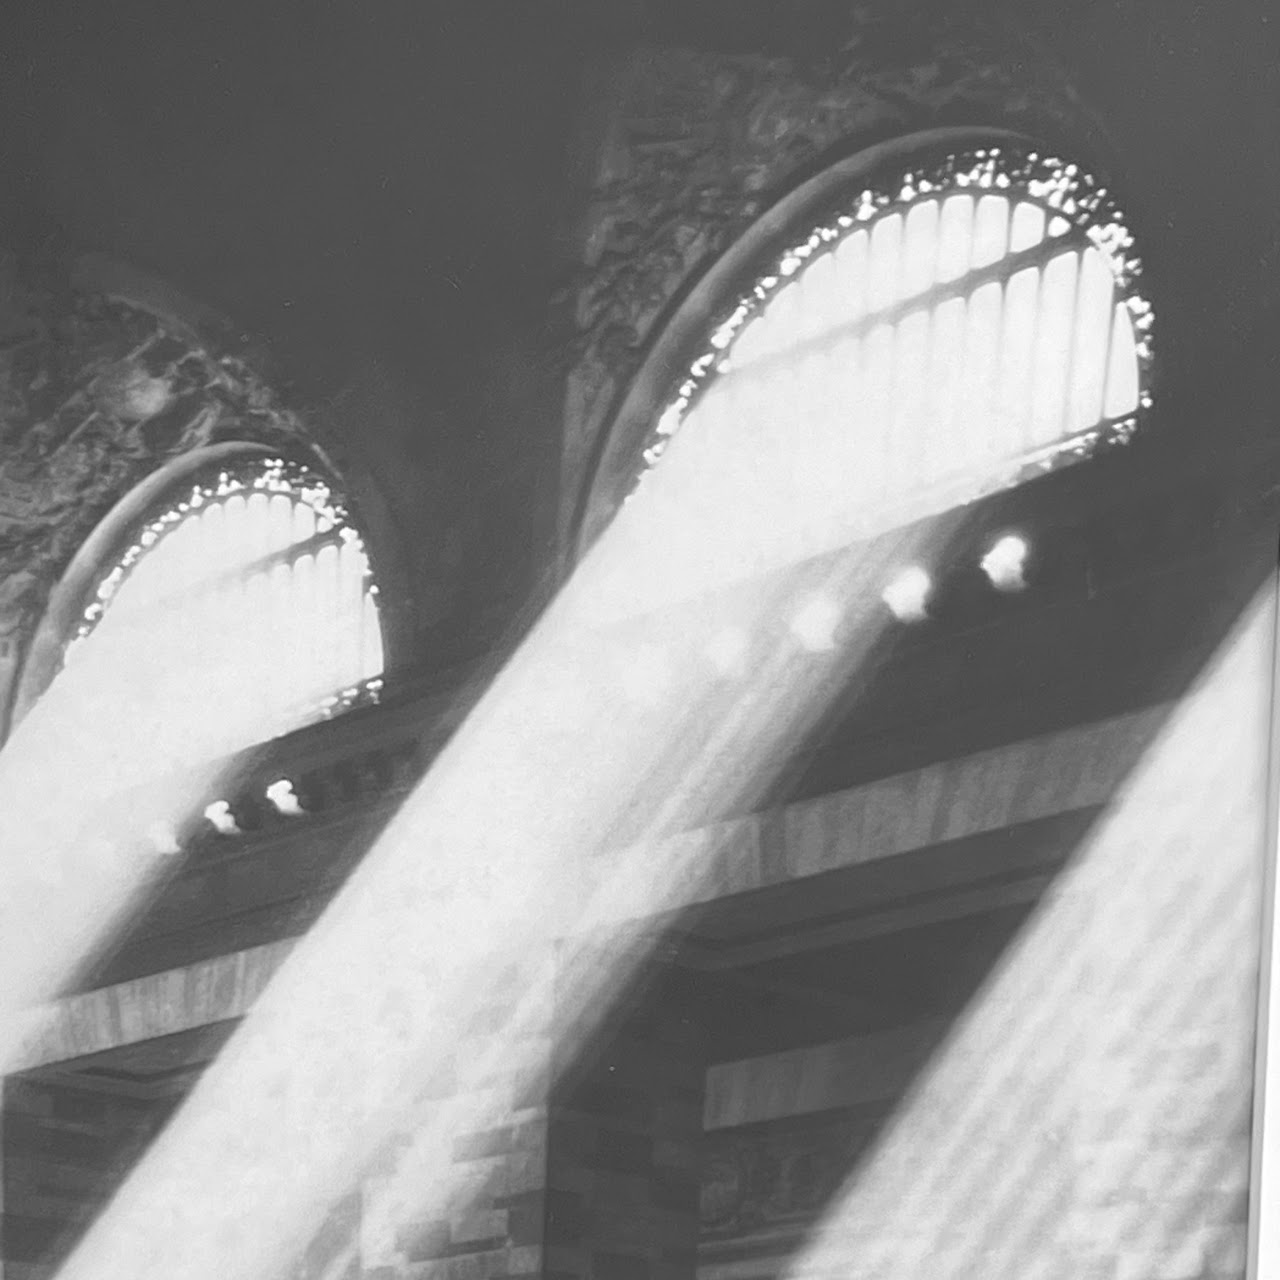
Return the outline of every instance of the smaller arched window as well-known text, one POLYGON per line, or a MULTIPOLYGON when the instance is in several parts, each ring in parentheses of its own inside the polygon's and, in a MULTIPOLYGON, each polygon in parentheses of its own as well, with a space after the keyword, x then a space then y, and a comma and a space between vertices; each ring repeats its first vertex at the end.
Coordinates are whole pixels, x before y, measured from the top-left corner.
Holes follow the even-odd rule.
POLYGON ((160 766, 210 758, 271 738, 376 694, 384 660, 376 594, 365 546, 334 490, 317 472, 299 463, 258 455, 220 463, 167 494, 115 553, 86 600, 53 686, 62 698, 71 697, 79 715, 123 715, 131 724, 130 743, 160 766))

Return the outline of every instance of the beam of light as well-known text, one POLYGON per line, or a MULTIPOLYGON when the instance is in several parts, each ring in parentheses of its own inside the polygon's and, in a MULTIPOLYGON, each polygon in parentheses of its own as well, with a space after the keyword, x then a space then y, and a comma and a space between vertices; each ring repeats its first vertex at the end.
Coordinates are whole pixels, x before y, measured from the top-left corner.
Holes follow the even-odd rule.
POLYGON ((294 790, 293 783, 288 779, 282 778, 270 784, 265 790, 266 797, 277 811, 284 816, 297 816, 303 813, 303 807, 294 790))
POLYGON ((922 622, 928 616, 928 604, 933 588, 932 580, 926 570, 917 565, 911 565, 897 573, 882 592, 882 598, 890 610, 901 622, 922 622))
POLYGON ((27 1012, 65 988, 110 940, 157 882, 172 871, 182 832, 221 772, 221 763, 197 765, 168 774, 145 730, 150 719, 170 712, 181 720, 183 709, 167 689, 161 706, 142 699, 136 719, 117 704, 112 714, 98 715, 103 700, 80 665, 65 672, 20 724, 0 755, 0 1073, 12 1062, 32 1029, 27 1012))
POLYGON ((805 649, 815 652, 821 652, 835 649, 837 644, 837 632, 841 619, 841 609, 838 601, 825 594, 812 596, 802 602, 791 618, 790 629, 805 649))
POLYGON ((1002 592, 1011 593, 1023 590, 1027 586, 1026 571, 1030 548, 1026 540, 1018 535, 1008 534, 999 538, 983 556, 980 563, 982 570, 996 589, 1002 592))
POLYGON ((742 560, 775 560, 768 546, 778 524, 759 513, 805 509, 805 484, 825 472, 819 461, 780 473, 765 456, 748 469, 732 436, 687 434, 601 539, 313 929, 301 940, 225 1050, 65 1265, 63 1279, 264 1280, 287 1269, 339 1201, 386 1161, 395 1134, 417 1133, 379 1193, 396 1216, 438 1217, 469 1190, 449 1161, 450 1137, 500 1117, 558 1061, 571 1057, 646 954, 654 913, 677 910, 715 865, 714 851, 677 836, 765 782, 876 641, 887 620, 878 594, 891 566, 923 556, 923 532, 904 534, 825 564, 743 579, 742 560), (707 680, 705 645, 728 627, 751 638, 752 661, 740 680, 707 680), (709 523, 736 528, 735 539, 702 540, 709 523), (834 645, 839 646, 815 663, 804 649, 834 645), (733 585, 699 594, 704 582, 733 585))
POLYGON ((1153 744, 1096 829, 955 1027, 787 1271, 788 1280, 916 1275, 1009 1277, 1240 1275, 1244 1269, 1254 1019, 1265 823, 1274 605, 1267 590, 1153 744))
MULTIPOLYGON (((381 669, 381 639, 364 550, 321 482, 278 461, 251 460, 249 477, 221 476, 198 485, 144 528, 100 581, 53 683, 20 722, 0 756, 0 1072, 32 1028, 22 1012, 49 998, 81 975, 174 863, 224 769, 227 753, 314 719, 346 684, 371 678, 381 669), (291 556, 320 539, 321 578, 311 581, 291 556)), ((225 803, 205 814, 216 830, 234 835, 236 820, 225 803)))

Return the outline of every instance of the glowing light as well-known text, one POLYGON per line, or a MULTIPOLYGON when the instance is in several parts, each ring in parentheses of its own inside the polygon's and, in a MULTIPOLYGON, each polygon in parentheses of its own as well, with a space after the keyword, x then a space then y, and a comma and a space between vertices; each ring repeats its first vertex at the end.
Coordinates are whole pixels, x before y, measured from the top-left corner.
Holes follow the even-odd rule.
MULTIPOLYGON (((592 549, 317 923, 298 943, 242 1025, 64 1268, 62 1280, 252 1280, 283 1273, 372 1160, 387 1160, 395 1220, 447 1218, 468 1192, 451 1155, 456 1124, 497 1125, 507 1091, 481 1087, 500 1072, 518 1091, 545 1073, 548 1035, 567 1056, 609 1007, 651 944, 651 913, 678 910, 719 863, 670 835, 694 826, 694 816, 767 786, 794 744, 876 642, 887 619, 878 596, 888 551, 871 549, 829 566, 823 580, 750 576, 732 587, 732 618, 751 641, 749 679, 707 680, 701 649, 715 629, 702 602, 688 616, 660 607, 615 625, 619 599, 633 611, 644 573, 697 560, 707 527, 743 507, 757 511, 778 482, 771 468, 734 469, 741 452, 733 436, 680 434, 661 467, 592 549), (445 1075, 456 1084, 460 1106, 424 1118, 416 1091, 445 1075), (796 642, 834 647, 824 661, 796 662, 796 642), (406 1132, 415 1139, 401 1160, 385 1145, 406 1132), (485 1010, 485 1039, 475 1049, 474 1021, 485 1010)), ((737 553, 752 564, 778 535, 772 521, 755 520, 737 553)), ((818 471, 838 473, 830 436, 808 438, 818 471)), ((914 560, 924 528, 894 546, 914 560)))
MULTIPOLYGON (((587 1034, 643 955, 650 914, 675 909, 714 861, 657 837, 687 828, 690 813, 772 774, 797 733, 829 702, 834 682, 866 656, 885 620, 878 595, 887 567, 867 551, 795 610, 753 576, 762 563, 791 568, 801 557, 784 521, 767 518, 780 507, 838 546, 848 526, 823 527, 835 507, 803 503, 807 489, 851 473, 844 437, 809 429, 787 436, 788 452, 742 449, 741 439, 712 432, 678 432, 651 482, 603 537, 315 927, 301 940, 240 1029, 67 1264, 62 1280, 251 1280, 282 1273, 390 1138, 421 1121, 414 1090, 453 1072, 464 1106, 419 1124, 409 1159, 396 1166, 398 1207, 425 1220, 443 1219, 464 1196, 452 1139, 495 1120, 510 1092, 474 1088, 501 1071, 518 1089, 545 1074, 547 1034, 587 1034), (649 644, 629 632, 618 678, 620 642, 599 629, 622 598, 633 612, 670 601, 672 583, 642 583, 644 572, 671 577, 692 563, 697 570, 674 587, 687 592, 739 583, 742 625, 753 638, 777 631, 777 618, 791 618, 790 631, 753 662, 752 679, 741 688, 703 682, 674 698, 661 630, 653 623, 649 644), (474 1017, 501 998, 506 1015, 475 1054, 454 1051, 472 1038, 474 1017), (795 662, 794 639, 815 650, 838 647, 840 661, 795 662), (564 1003, 551 998, 538 966, 573 983, 564 1003), (793 462, 804 479, 779 497, 780 477, 793 462), (705 535, 726 525, 718 560, 705 535), (611 954, 602 961, 597 940, 606 921, 611 954)), ((691 366, 692 393, 715 371, 706 355, 691 366)), ((870 486, 887 476, 863 456, 870 486)), ((767 295, 785 278, 778 272, 758 284, 767 295)), ((797 270, 786 287, 803 289, 805 272, 797 270)), ((697 403, 731 417, 707 395, 697 403)), ((237 496, 225 486, 210 502, 237 496)))
POLYGON ((208 805, 204 810, 203 815, 215 828, 220 834, 227 835, 239 834, 241 830, 231 809, 229 802, 225 800, 217 800, 208 805))
POLYGON ((1002 537, 989 549, 980 562, 983 571, 996 589, 1002 592, 1011 593, 1023 590, 1027 587, 1026 574, 1027 561, 1030 551, 1028 543, 1020 536, 1010 534, 1002 537))
POLYGON ((1249 1201, 1249 1145, 1270 708, 1275 596, 1269 591, 1257 602, 1169 721, 960 1018, 781 1275, 786 1280, 926 1274, 952 1280, 977 1275, 997 1280, 1103 1272, 1136 1276, 1244 1274, 1245 1203, 1249 1201))
POLYGON ((166 856, 175 855, 182 851, 176 832, 171 824, 163 821, 156 821, 149 825, 146 832, 148 841, 155 853, 166 856))
POLYGON ((918 622, 927 617, 927 605, 933 589, 932 579, 922 567, 913 565, 903 570, 891 581, 882 594, 882 598, 893 614, 903 622, 918 622))
POLYGON ((738 676, 745 670, 749 647, 749 641, 745 630, 739 627, 725 627, 716 632, 706 644, 706 655, 714 669, 726 676, 738 676))
POLYGON ((360 698, 365 683, 382 672, 381 632, 364 546, 326 484, 301 465, 253 458, 238 470, 195 485, 189 494, 147 524, 105 577, 84 613, 72 646, 81 681, 99 681, 104 714, 127 716, 142 686, 168 689, 173 713, 157 719, 141 745, 161 771, 178 763, 214 758, 297 727, 360 698), (352 692, 331 704, 336 689, 352 692))
POLYGON ((836 601, 827 596, 815 596, 807 600, 792 617, 789 629, 805 649, 816 652, 826 651, 836 648, 836 631, 840 624, 842 611, 836 601))
POLYGON ((300 801, 294 791, 292 782, 286 778, 282 778, 269 785, 265 791, 266 796, 279 813, 288 816, 296 816, 304 812, 300 801))
POLYGON ((787 506, 793 528, 830 530, 834 542, 807 546, 811 556, 942 510, 1132 437, 1138 411, 1148 406, 1150 305, 1138 290, 1140 263, 1124 252, 1132 237, 1110 195, 1077 165, 1010 146, 959 152, 920 172, 892 173, 853 199, 857 220, 845 214, 806 232, 750 287, 690 365, 641 452, 647 469, 658 465, 672 436, 733 428, 744 453, 775 469, 787 506), (821 429, 844 438, 845 463, 827 477, 806 475, 801 436, 821 429), (992 278, 992 268, 1022 255, 1012 279, 992 278))

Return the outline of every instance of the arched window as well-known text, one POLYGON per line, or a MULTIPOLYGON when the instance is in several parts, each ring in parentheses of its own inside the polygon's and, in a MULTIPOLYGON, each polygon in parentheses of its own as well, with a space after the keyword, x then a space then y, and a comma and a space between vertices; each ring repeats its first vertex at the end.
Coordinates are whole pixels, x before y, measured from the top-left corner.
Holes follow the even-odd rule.
POLYGON ((778 528, 778 559, 793 560, 945 510, 1130 437, 1149 401, 1151 308, 1141 293, 1132 236, 1111 196, 1078 166, 1011 139, 932 152, 932 159, 890 162, 821 178, 823 204, 808 196, 785 239, 776 232, 782 215, 772 214, 718 265, 671 325, 672 340, 658 345, 648 368, 684 370, 675 376, 642 374, 621 412, 613 437, 634 440, 629 466, 611 443, 595 483, 606 511, 649 473, 678 434, 685 456, 706 451, 725 493, 760 491, 744 479, 751 469, 776 477, 777 509, 743 516, 778 528), (743 469, 740 486, 724 467, 743 469))
POLYGON ((289 731, 377 692, 383 659, 376 593, 365 548, 339 500, 320 474, 298 463, 260 455, 220 462, 164 497, 100 576, 83 608, 53 687, 74 699, 81 714, 126 716, 136 725, 136 747, 162 766, 213 757, 289 731))

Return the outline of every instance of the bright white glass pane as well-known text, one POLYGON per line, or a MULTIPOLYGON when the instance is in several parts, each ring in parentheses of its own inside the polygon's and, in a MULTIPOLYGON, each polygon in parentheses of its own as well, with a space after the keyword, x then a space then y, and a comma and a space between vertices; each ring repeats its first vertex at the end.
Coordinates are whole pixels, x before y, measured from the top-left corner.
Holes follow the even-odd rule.
POLYGON ((834 254, 828 253, 819 256, 806 268, 797 283, 801 298, 800 311, 796 324, 796 336, 801 341, 821 340, 847 319, 842 305, 844 301, 842 282, 834 254))
POLYGON ((1078 255, 1072 251, 1057 256, 1045 267, 1038 318, 1036 344, 1033 368, 1032 444, 1046 444, 1064 433, 1065 396, 1074 325, 1078 266, 1078 255))
POLYGON ((333 642, 333 626, 340 598, 339 581, 339 549, 330 543, 322 547, 316 557, 317 616, 315 694, 320 697, 341 687, 342 679, 337 660, 337 648, 333 642))
POLYGON ((250 553, 251 539, 246 516, 246 498, 241 494, 233 494, 224 503, 220 544, 215 549, 215 554, 220 570, 229 571, 244 563, 250 553))
POLYGON ((901 215, 895 213, 881 219, 872 227, 868 273, 868 310, 873 311, 882 310, 892 305, 900 297, 899 290, 903 223, 901 215))
POLYGON ((892 360, 894 332, 891 326, 879 325, 872 329, 862 344, 863 363, 861 384, 862 396, 860 403, 850 407, 854 429, 864 447, 865 466, 873 482, 884 477, 892 463, 892 443, 888 426, 892 416, 891 393, 892 360))
POLYGON ((268 518, 269 528, 268 544, 270 552, 278 552, 291 544, 293 537, 293 510, 294 504, 290 498, 283 494, 275 494, 270 497, 268 518))
POLYGON ((1031 418, 1032 363, 1036 337, 1041 274, 1040 269, 1032 267, 1015 274, 1006 287, 1004 305, 1004 328, 1001 344, 999 385, 997 394, 998 414, 1001 424, 1001 436, 1007 447, 1016 448, 1027 439, 1031 418))
POLYGON ((1008 200, 1002 196, 987 195, 980 198, 977 204, 974 225, 971 270, 995 263, 1005 256, 1008 234, 1008 200))
POLYGON ((360 620, 363 601, 366 559, 357 541, 353 540, 344 544, 340 549, 339 600, 335 619, 334 638, 339 654, 340 683, 344 686, 358 682, 362 677, 360 650, 360 620))
POLYGON ((293 534, 292 541, 296 543, 305 541, 317 532, 315 513, 312 507, 305 502, 296 502, 293 507, 293 534))
POLYGON ((954 470, 956 449, 956 403, 963 371, 966 302, 963 298, 955 298, 942 303, 933 314, 930 350, 930 365, 927 382, 929 398, 926 419, 928 439, 920 451, 920 459, 929 480, 938 478, 954 470))
POLYGON ((899 322, 895 333, 894 381, 888 455, 890 480, 895 486, 910 485, 913 473, 917 475, 927 427, 925 413, 928 363, 929 312, 912 313, 899 322), (912 448, 892 447, 893 442, 914 441, 912 448))
POLYGON ((253 547, 253 558, 258 559, 266 556, 270 549, 269 496, 262 492, 254 492, 248 497, 246 511, 247 536, 253 547))
POLYGON ((854 336, 847 336, 834 347, 828 367, 831 384, 829 418, 834 446, 835 468, 839 470, 849 503, 854 510, 866 502, 867 491, 866 441, 867 433, 863 410, 866 394, 861 366, 863 342, 854 336))
POLYGON ((797 339, 796 328, 801 312, 801 289, 794 280, 779 289, 773 296, 763 317, 759 354, 767 356, 775 355, 796 344, 797 339))
POLYGON ((970 460, 990 455, 994 446, 992 429, 994 380, 998 362, 1001 329, 1002 291, 999 283, 991 282, 980 287, 970 298, 966 318, 965 364, 958 409, 962 430, 956 436, 963 446, 963 457, 970 460))
POLYGON ((1042 208, 1030 202, 1023 201, 1016 205, 1012 213, 1009 252, 1019 252, 1039 244, 1044 237, 1045 225, 1045 215, 1042 208))
POLYGON ((928 200, 915 204, 906 216, 903 252, 901 294, 904 299, 915 297, 927 291, 934 283, 938 246, 939 205, 937 201, 928 200))
POLYGON ((1115 280, 1108 265, 1099 250, 1091 246, 1083 252, 1070 387, 1068 391, 1069 403, 1067 429, 1072 432, 1087 428, 1097 422, 1101 415, 1115 280))
POLYGON ((224 567, 223 550, 225 546, 223 535, 223 508, 221 503, 210 503, 203 507, 198 521, 199 563, 207 567, 204 576, 216 575, 224 567))
POLYGON ((969 271, 973 232, 974 199, 966 195, 952 195, 943 202, 939 225, 939 236, 937 278, 942 282, 953 281, 969 271))
POLYGON ((1131 413, 1137 408, 1138 396, 1137 362, 1132 324, 1127 308, 1122 304, 1116 304, 1114 314, 1104 415, 1109 418, 1119 417, 1131 413))
POLYGON ((318 659, 317 631, 320 621, 317 608, 318 592, 316 580, 317 576, 314 555, 305 554, 292 563, 292 609, 296 642, 297 663, 292 694, 295 701, 300 703, 308 699, 318 683, 315 671, 318 659))
POLYGON ((834 256, 841 285, 841 314, 850 322, 855 322, 866 313, 868 305, 868 269, 870 258, 870 235, 864 230, 858 230, 849 236, 837 247, 834 256))
POLYGON ((384 662, 381 629, 376 607, 371 596, 366 593, 364 598, 361 631, 363 662, 363 674, 365 678, 372 678, 382 671, 384 662))

